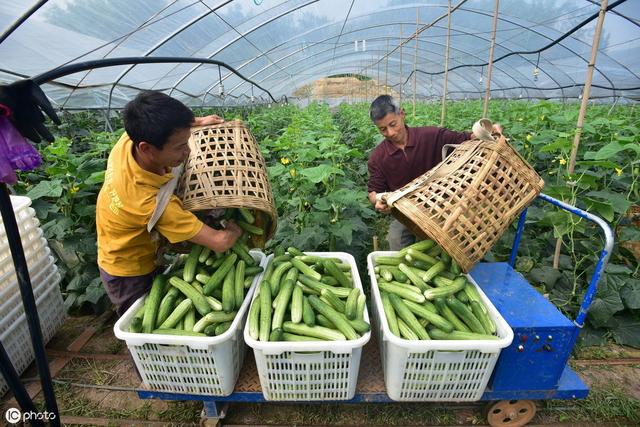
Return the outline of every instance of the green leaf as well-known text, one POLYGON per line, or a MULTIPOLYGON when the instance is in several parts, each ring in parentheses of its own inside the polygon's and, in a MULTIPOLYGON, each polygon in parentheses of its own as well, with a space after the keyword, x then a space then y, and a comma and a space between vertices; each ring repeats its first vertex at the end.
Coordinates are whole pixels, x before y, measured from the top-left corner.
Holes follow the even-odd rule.
POLYGON ((272 178, 274 178, 286 173, 288 173, 287 168, 283 165, 279 163, 278 163, 273 166, 271 166, 267 167, 268 175, 272 178))
POLYGON ((547 289, 552 289, 555 285, 558 280, 561 276, 561 272, 548 266, 543 266, 539 267, 534 267, 529 273, 529 277, 536 283, 540 283, 544 284, 547 289))
POLYGON ((93 280, 88 287, 87 285, 85 296, 85 300, 93 304, 97 304, 102 297, 106 294, 105 290, 101 283, 100 284, 99 279, 97 284, 93 280))
POLYGON ((627 212, 632 203, 622 194, 614 192, 603 190, 598 191, 591 191, 586 194, 586 196, 599 198, 609 202, 613 208, 616 213, 621 214, 627 212))
POLYGON ((618 344, 630 346, 637 348, 640 348, 640 320, 629 314, 624 314, 615 317, 619 325, 611 331, 614 339, 618 344))
POLYGON ((593 328, 591 325, 587 324, 580 332, 579 337, 579 344, 586 347, 593 346, 603 345, 607 342, 605 334, 607 330, 597 329, 593 328))
POLYGON ((611 262, 609 262, 606 267, 605 270, 608 275, 628 275, 630 276, 633 272, 630 268, 625 265, 618 264, 611 262))
POLYGON ((63 191, 62 182, 61 180, 52 180, 50 181, 41 181, 27 192, 26 196, 34 200, 38 199, 42 197, 49 197, 56 198, 61 196, 63 191))
POLYGON ((592 324, 597 327, 605 326, 615 313, 624 310, 624 305, 620 296, 620 291, 624 284, 624 279, 620 280, 618 275, 607 275, 603 277, 602 282, 598 290, 595 298, 589 310, 588 315, 592 324))
POLYGON ((346 205, 358 204, 362 200, 366 199, 366 196, 364 192, 350 190, 343 188, 329 194, 327 198, 329 201, 346 205))
POLYGON ((618 239, 621 241, 640 241, 640 227, 635 227, 630 226, 626 227, 620 227, 619 230, 618 239))
POLYGON ((612 222, 614 218, 614 209, 612 205, 608 202, 602 202, 596 199, 590 198, 586 198, 585 203, 587 207, 587 211, 593 211, 602 217, 609 222, 612 222))
POLYGON ((637 310, 640 309, 640 280, 629 277, 626 280, 626 285, 621 289, 620 294, 622 300, 626 307, 633 310, 637 310))
POLYGON ((350 223, 345 221, 341 223, 336 227, 331 227, 331 233, 347 245, 351 245, 352 241, 352 237, 353 229, 350 223))
POLYGON ((629 147, 626 146, 615 141, 609 143, 596 152, 593 158, 595 160, 604 160, 609 159, 615 156, 615 155, 629 147))
POLYGON ((99 172, 95 172, 91 173, 87 179, 85 179, 84 184, 89 185, 102 184, 104 181, 105 171, 101 171, 99 172))
POLYGON ((340 175, 344 175, 344 172, 342 170, 326 164, 323 164, 318 166, 310 168, 306 168, 299 171, 300 174, 308 178, 312 182, 317 184, 324 181, 334 174, 340 175))
POLYGON ((331 209, 331 205, 329 201, 324 197, 320 197, 314 201, 313 206, 314 209, 322 211, 327 211, 331 209))

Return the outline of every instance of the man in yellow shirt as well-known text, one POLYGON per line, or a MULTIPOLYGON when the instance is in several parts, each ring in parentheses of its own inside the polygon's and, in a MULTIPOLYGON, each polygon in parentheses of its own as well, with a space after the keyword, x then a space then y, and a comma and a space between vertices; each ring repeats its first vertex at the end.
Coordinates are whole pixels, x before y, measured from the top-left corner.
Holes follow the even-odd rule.
MULTIPOLYGON (((148 230, 148 225, 156 208, 156 198, 161 187, 173 178, 171 168, 181 165, 189 155, 190 127, 221 123, 223 119, 215 115, 195 118, 192 112, 182 103, 160 92, 149 91, 141 93, 126 105, 123 114, 125 131, 110 153, 103 186, 98 196, 96 211, 96 220, 98 247, 98 262, 101 278, 109 297, 116 307, 117 315, 122 315, 130 305, 149 290, 154 276, 160 271, 156 263, 157 241, 148 230)), ((153 228, 172 243, 187 241, 208 247, 217 252, 223 252, 233 246, 242 233, 241 229, 234 223, 230 221, 224 230, 216 230, 203 223, 192 213, 183 209, 181 201, 172 195, 153 228)))

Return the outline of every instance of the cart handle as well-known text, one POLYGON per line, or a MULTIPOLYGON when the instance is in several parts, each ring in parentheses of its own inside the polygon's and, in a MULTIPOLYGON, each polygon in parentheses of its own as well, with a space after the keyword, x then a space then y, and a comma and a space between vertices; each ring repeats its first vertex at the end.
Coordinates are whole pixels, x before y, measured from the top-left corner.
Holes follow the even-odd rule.
MULTIPOLYGON (((583 210, 541 193, 538 198, 580 217, 593 222, 600 226, 605 235, 605 246, 600 255, 598 261, 576 318, 573 323, 579 328, 582 328, 589 308, 596 293, 599 280, 607 265, 614 243, 614 236, 611 227, 601 218, 583 210)), ((509 261, 509 265, 515 269, 515 261, 525 222, 527 209, 525 209, 520 216, 509 261)))

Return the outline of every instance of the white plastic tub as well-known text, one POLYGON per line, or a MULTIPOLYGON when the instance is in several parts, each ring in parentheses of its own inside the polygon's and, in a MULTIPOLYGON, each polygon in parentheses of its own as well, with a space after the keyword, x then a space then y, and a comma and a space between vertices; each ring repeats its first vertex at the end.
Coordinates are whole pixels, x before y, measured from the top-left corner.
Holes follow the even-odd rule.
MULTIPOLYGON (((356 340, 334 341, 284 342, 264 342, 253 339, 249 334, 247 325, 245 323, 244 338, 248 345, 253 349, 263 394, 266 400, 279 401, 305 401, 348 400, 354 397, 356 387, 362 348, 369 340, 371 335, 370 331, 356 340)), ((354 286, 363 290, 356 263, 350 254, 339 252, 304 252, 309 255, 338 258, 350 264, 354 286)), ((365 320, 369 323, 369 316, 365 309, 365 320)), ((254 304, 256 300, 257 291, 254 295, 254 304)))
MULTIPOLYGON (((129 332, 129 325, 137 310, 143 303, 143 297, 136 301, 114 325, 114 335, 126 342, 145 385, 151 390, 214 396, 226 396, 232 393, 243 363, 246 348, 241 336, 252 295, 263 273, 259 273, 255 278, 245 297, 244 301, 229 329, 221 335, 213 337, 200 337, 150 334, 129 332)), ((251 250, 250 254, 264 269, 266 256, 260 251, 251 250)))
MULTIPOLYGON (((31 342, 28 324, 21 300, 19 306, 15 307, 9 315, 3 317, 0 321, 0 340, 19 375, 25 370, 34 359, 34 352, 31 342)), ((56 270, 50 280, 56 286, 49 286, 42 295, 35 299, 44 343, 45 345, 55 334, 66 318, 64 303, 58 284, 61 278, 56 270)), ((0 375, 0 397, 8 388, 4 378, 0 375)))
MULTIPOLYGON (((36 299, 45 292, 48 288, 58 285, 58 281, 54 280, 54 276, 57 271, 52 255, 37 262, 29 272, 33 292, 36 299)), ((14 273, 9 279, 0 279, 1 283, 9 282, 8 286, 0 287, 0 319, 4 319, 14 308, 22 305, 21 292, 14 273)), ((0 334, 3 332, 0 328, 0 334)))
POLYGON ((480 399, 485 389, 502 349, 510 345, 513 339, 513 331, 483 292, 477 285, 471 276, 467 275, 468 280, 475 285, 491 317, 496 323, 499 340, 440 340, 418 341, 406 340, 395 335, 390 331, 383 308, 374 270, 376 256, 395 256, 398 252, 384 251, 369 253, 367 261, 374 302, 372 306, 379 338, 380 353, 382 362, 387 393, 391 399, 398 401, 476 401, 480 399))

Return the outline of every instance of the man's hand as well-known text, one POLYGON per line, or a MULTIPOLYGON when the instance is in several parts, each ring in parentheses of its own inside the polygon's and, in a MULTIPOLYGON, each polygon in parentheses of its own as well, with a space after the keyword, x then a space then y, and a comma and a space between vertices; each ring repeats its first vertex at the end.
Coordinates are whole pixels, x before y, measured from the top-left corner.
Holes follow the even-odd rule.
POLYGON ((194 121, 193 126, 200 126, 213 125, 220 124, 224 122, 224 119, 219 116, 214 114, 215 115, 211 115, 202 117, 196 117, 194 121))
POLYGON ((48 141, 52 142, 55 138, 44 125, 45 119, 41 109, 50 117, 53 122, 59 125, 61 123, 49 101, 44 93, 38 85, 31 80, 25 79, 6 85, 0 85, 0 116, 8 116, 10 120, 21 135, 38 144, 42 138, 48 141))
POLYGON ((492 126, 492 133, 498 133, 502 134, 503 132, 503 128, 501 124, 499 123, 494 123, 492 126))
POLYGON ((224 230, 225 231, 229 233, 230 233, 233 238, 234 242, 236 240, 242 235, 243 231, 233 220, 229 220, 224 230))
POLYGON ((389 214, 391 211, 391 207, 388 206, 384 201, 380 200, 376 200, 376 202, 374 208, 378 211, 385 214, 389 214))
POLYGON ((373 192, 369 192, 368 196, 369 202, 373 205, 375 210, 385 214, 389 214, 391 212, 391 208, 380 198, 378 197, 378 193, 371 191, 373 192))

